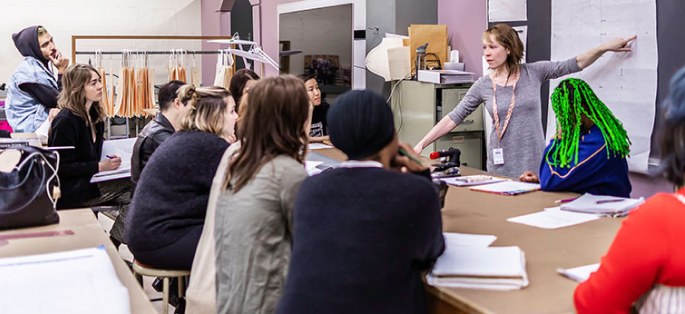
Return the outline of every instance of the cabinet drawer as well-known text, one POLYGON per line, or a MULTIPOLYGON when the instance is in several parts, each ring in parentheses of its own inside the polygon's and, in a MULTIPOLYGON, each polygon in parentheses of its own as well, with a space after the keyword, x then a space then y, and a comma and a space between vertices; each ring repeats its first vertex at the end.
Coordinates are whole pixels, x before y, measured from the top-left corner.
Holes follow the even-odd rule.
MULTIPOLYGON (((442 100, 441 104, 442 108, 442 116, 445 116, 451 112, 461 101, 465 96, 469 89, 442 89, 442 100)), ((483 109, 480 105, 475 111, 465 118, 463 122, 452 131, 453 132, 484 131, 483 118, 483 109)))

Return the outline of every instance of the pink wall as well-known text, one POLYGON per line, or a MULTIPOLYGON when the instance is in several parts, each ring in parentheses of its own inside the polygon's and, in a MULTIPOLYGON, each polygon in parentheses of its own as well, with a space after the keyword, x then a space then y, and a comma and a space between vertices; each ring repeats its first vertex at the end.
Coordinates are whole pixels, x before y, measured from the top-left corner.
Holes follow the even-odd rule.
POLYGON ((465 62, 465 67, 467 71, 476 73, 476 77, 482 76, 482 44, 481 35, 487 28, 487 22, 486 1, 478 0, 438 0, 438 24, 443 24, 447 25, 448 31, 448 37, 451 37, 452 48, 460 51, 461 62, 465 62))
MULTIPOLYGON (((202 0, 201 5, 201 30, 203 36, 230 36, 230 13, 226 12, 217 12, 221 2, 220 0, 202 0)), ((217 55, 203 55, 202 60, 202 80, 203 86, 211 86, 214 81, 216 61, 217 61, 217 55)), ((205 42, 202 42, 202 50, 219 50, 222 46, 205 42)))
MULTIPOLYGON (((461 59, 466 65, 466 70, 475 73, 478 78, 482 75, 482 65, 481 61, 482 51, 481 36, 487 25, 486 8, 486 2, 477 0, 438 0, 438 23, 447 25, 453 48, 460 50, 461 59)), ((274 59, 278 59, 278 45, 277 8, 278 4, 294 2, 299 0, 250 0, 254 6, 261 2, 261 44, 265 52, 274 59)), ((219 14, 215 12, 217 0, 202 0, 202 27, 203 35, 231 35, 228 27, 221 25, 231 25, 220 21, 219 14)), ((277 75, 278 71, 270 67, 264 67, 266 76, 277 75)), ((254 22, 258 21, 258 17, 254 17, 254 22)), ((368 22, 373 24, 373 20, 368 22)), ((255 30, 259 29, 255 26, 255 30)))

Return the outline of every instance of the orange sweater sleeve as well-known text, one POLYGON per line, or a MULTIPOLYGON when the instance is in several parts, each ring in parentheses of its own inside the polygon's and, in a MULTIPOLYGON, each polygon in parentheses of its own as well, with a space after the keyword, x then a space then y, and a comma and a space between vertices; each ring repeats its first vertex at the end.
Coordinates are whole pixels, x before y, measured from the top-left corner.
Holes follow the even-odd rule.
POLYGON ((651 198, 633 212, 625 219, 608 252, 601 260, 600 268, 587 281, 580 284, 575 291, 574 298, 575 307, 578 313, 629 313, 632 304, 636 301, 657 282, 662 266, 667 262, 670 242, 667 228, 663 228, 673 217, 669 217, 667 207, 672 206, 683 206, 679 202, 675 201, 673 197, 665 194, 661 194, 651 198))

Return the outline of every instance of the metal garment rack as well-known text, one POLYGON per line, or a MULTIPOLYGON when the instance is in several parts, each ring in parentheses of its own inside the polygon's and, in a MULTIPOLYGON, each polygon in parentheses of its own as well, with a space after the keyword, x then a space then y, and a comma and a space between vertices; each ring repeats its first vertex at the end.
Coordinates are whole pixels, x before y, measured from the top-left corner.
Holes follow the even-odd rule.
MULTIPOLYGON (((77 51, 77 41, 82 40, 199 40, 203 41, 210 40, 225 40, 232 39, 232 36, 140 36, 118 35, 74 35, 72 38, 72 62, 76 61, 76 55, 95 55, 96 51, 77 51)), ((168 50, 166 51, 126 50, 127 53, 137 54, 158 55, 170 55, 178 52, 168 50)), ((220 53, 219 49, 208 51, 192 51, 184 50, 183 52, 188 55, 207 55, 220 53)), ((111 137, 111 120, 109 117, 106 122, 107 126, 107 139, 124 138, 125 137, 111 137)), ((97 53, 103 55, 121 55, 124 51, 97 51, 97 53)), ((130 119, 126 119, 126 129, 125 138, 130 137, 130 127, 129 123, 130 119)), ((139 130, 138 118, 135 118, 136 128, 136 136, 139 130)), ((230 48, 234 48, 232 44, 230 48)))

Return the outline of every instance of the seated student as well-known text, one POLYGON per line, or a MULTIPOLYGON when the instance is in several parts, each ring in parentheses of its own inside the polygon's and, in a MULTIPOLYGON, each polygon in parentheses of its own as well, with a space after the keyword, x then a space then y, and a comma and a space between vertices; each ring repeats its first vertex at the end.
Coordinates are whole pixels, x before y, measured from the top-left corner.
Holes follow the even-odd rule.
POLYGON ((222 156, 229 144, 226 139, 233 136, 236 117, 234 102, 228 91, 220 87, 196 88, 191 85, 185 85, 177 91, 180 98, 187 99, 188 112, 181 118, 180 129, 165 141, 154 153, 141 174, 127 219, 125 233, 129 248, 138 262, 157 268, 190 270, 204 222, 211 183, 222 156))
POLYGON ((370 91, 351 91, 339 97, 328 115, 330 136, 333 144, 350 158, 334 170, 311 177, 304 181, 296 199, 294 212, 293 251, 284 294, 278 306, 277 313, 426 313, 427 309, 422 272, 428 270, 444 249, 440 206, 437 190, 432 183, 427 168, 398 153, 399 147, 414 154, 410 145, 398 143, 391 110, 382 96, 370 91), (421 175, 402 173, 401 167, 421 175))
POLYGON ((632 189, 628 175, 628 166, 625 158, 629 152, 630 141, 626 132, 621 123, 595 94, 586 81, 570 78, 562 81, 551 96, 552 106, 556 114, 559 134, 545 149, 540 167, 540 180, 530 171, 524 173, 519 179, 528 182, 540 182, 543 191, 562 191, 629 197, 632 189))
POLYGON ((59 151, 60 157, 58 175, 60 179, 62 196, 58 201, 57 205, 58 209, 89 207, 113 201, 117 203, 120 211, 125 211, 130 204, 131 184, 130 179, 122 179, 102 182, 97 184, 90 183, 92 176, 98 172, 118 169, 122 160, 117 156, 111 156, 100 162, 104 137, 104 120, 106 116, 103 108, 99 103, 102 97, 102 88, 101 79, 98 73, 92 66, 83 64, 75 64, 68 67, 62 78, 63 88, 58 98, 58 105, 61 110, 52 122, 48 142, 48 146, 73 146, 75 149, 64 149, 59 151))
POLYGON ((221 193, 217 196, 214 232, 216 243, 216 313, 273 313, 280 298, 287 272, 291 249, 293 204, 300 184, 308 176, 303 165, 307 144, 307 134, 310 115, 310 108, 303 82, 293 76, 288 75, 262 79, 250 91, 246 115, 239 121, 238 136, 242 146, 232 158, 224 179, 221 193))
POLYGON ((229 90, 235 101, 236 105, 236 110, 239 114, 240 117, 243 116, 241 110, 241 100, 243 96, 247 94, 250 89, 257 83, 260 78, 258 74, 253 71, 249 69, 241 69, 236 71, 232 78, 229 86, 229 90))
POLYGON ((310 131, 309 134, 311 142, 321 142, 329 140, 326 117, 330 106, 327 102, 322 101, 321 94, 318 83, 314 75, 308 75, 304 80, 309 100, 314 107, 312 115, 310 131))
MULTIPOLYGON (((574 295, 575 309, 580 313, 631 313, 634 306, 641 313, 682 313, 685 308, 685 246, 682 241, 685 236, 685 188, 673 193, 661 193, 652 197, 630 213, 623 223, 606 255, 602 258, 600 267, 589 279, 578 286, 574 295)), ((685 183, 685 157, 683 145, 685 141, 685 68, 682 68, 671 80, 669 97, 664 106, 665 116, 659 131, 659 148, 662 161, 660 172, 671 182, 680 187, 685 183)))
POLYGON ((131 163, 131 179, 134 184, 138 182, 141 173, 149 159, 156 149, 179 128, 180 118, 189 108, 182 100, 177 97, 177 90, 186 83, 177 80, 173 80, 161 86, 158 93, 159 111, 151 122, 146 125, 144 129, 140 132, 134 146, 131 163))

